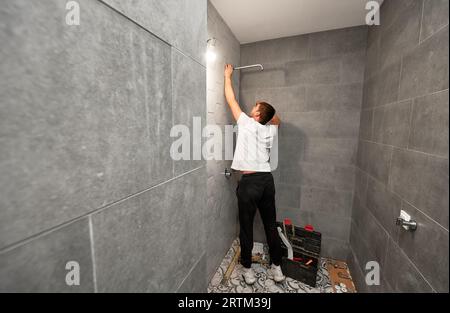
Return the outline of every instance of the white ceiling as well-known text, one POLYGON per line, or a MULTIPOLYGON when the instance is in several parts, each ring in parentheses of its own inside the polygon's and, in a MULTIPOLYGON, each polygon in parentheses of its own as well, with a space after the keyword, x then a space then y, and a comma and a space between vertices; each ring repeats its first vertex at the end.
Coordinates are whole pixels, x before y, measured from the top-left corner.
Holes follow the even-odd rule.
MULTIPOLYGON (((361 25, 365 24, 365 17, 367 13, 365 6, 368 0, 210 0, 241 43, 247 43, 302 34, 361 25)), ((376 0, 381 4, 384 0, 376 0)))

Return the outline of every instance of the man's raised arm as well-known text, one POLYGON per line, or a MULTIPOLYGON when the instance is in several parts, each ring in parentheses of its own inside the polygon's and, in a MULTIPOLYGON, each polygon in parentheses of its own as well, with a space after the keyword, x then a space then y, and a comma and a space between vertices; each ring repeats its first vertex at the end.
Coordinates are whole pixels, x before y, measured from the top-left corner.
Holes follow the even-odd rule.
POLYGON ((242 112, 242 111, 235 97, 235 95, 233 89, 232 82, 233 66, 229 64, 225 64, 225 96, 228 104, 231 110, 232 114, 236 121, 238 120, 242 112))

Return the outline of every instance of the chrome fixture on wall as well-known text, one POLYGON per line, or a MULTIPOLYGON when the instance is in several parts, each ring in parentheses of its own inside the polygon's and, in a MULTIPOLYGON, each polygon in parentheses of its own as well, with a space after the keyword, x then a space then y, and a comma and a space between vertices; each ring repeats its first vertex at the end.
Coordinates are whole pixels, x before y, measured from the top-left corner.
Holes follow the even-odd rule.
POLYGON ((264 69, 263 65, 261 64, 253 64, 255 65, 251 65, 245 66, 235 67, 234 70, 239 70, 252 68, 259 67, 262 72, 264 69))
POLYGON ((227 179, 230 178, 232 176, 232 172, 227 168, 225 168, 224 172, 220 173, 223 174, 227 179))
POLYGON ((413 231, 415 231, 417 228, 417 222, 414 220, 407 221, 400 217, 399 216, 396 220, 396 225, 401 226, 402 226, 408 230, 413 231))

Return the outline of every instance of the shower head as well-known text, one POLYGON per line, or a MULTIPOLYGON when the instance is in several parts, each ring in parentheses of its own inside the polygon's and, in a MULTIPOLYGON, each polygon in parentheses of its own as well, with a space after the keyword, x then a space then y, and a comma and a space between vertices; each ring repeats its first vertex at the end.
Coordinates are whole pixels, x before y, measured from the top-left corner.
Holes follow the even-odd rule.
POLYGON ((264 69, 263 65, 259 64, 253 64, 255 65, 242 66, 234 68, 234 70, 239 70, 251 68, 259 67, 262 72, 264 69))

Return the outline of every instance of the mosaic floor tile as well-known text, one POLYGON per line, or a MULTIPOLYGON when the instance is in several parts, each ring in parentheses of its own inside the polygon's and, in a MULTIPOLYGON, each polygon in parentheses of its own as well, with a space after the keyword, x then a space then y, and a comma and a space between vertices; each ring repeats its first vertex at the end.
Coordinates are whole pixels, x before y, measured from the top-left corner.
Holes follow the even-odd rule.
MULTIPOLYGON (((236 238, 209 284, 208 289, 208 293, 332 293, 333 289, 331 285, 326 267, 327 259, 321 258, 320 264, 317 277, 317 283, 315 288, 288 277, 283 283, 275 283, 270 277, 268 273, 269 266, 255 263, 252 265, 257 277, 257 281, 254 285, 250 286, 246 284, 242 276, 243 267, 238 263, 226 284, 222 284, 222 279, 239 246, 239 242, 236 238)), ((263 248, 263 259, 268 259, 268 248, 266 245, 254 244, 263 248)))

